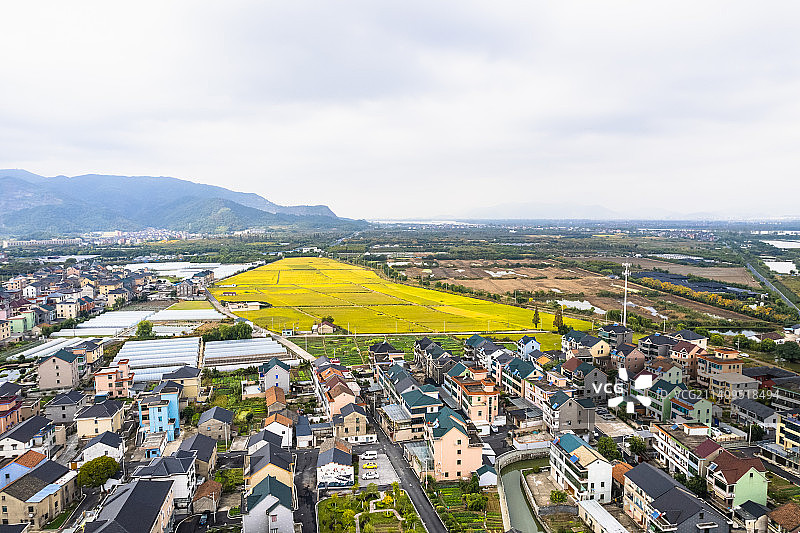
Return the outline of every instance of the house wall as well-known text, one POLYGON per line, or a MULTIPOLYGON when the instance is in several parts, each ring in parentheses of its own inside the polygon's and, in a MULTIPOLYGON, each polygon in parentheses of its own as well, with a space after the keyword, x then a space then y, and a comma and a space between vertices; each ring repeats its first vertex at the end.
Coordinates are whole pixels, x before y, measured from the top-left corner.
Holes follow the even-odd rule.
POLYGON ((290 389, 290 376, 289 371, 283 369, 278 366, 274 366, 269 372, 259 376, 259 380, 263 389, 265 390, 275 386, 277 386, 284 390, 284 392, 288 393, 290 389))
POLYGON ((482 446, 469 446, 469 437, 454 428, 438 440, 434 440, 432 444, 434 460, 434 473, 437 481, 448 480, 456 480, 470 477, 472 473, 482 466, 482 446))
POLYGON ((123 409, 121 409, 111 417, 93 419, 95 418, 77 419, 77 434, 80 439, 89 439, 97 435, 106 431, 119 432, 122 426, 123 416, 123 409))
POLYGON ((294 533, 294 527, 293 512, 282 505, 279 505, 268 514, 267 511, 278 499, 273 496, 268 496, 261 501, 257 506, 246 514, 242 516, 243 533, 294 533))
POLYGON ((231 440, 230 429, 230 425, 216 420, 211 420, 198 425, 198 432, 204 435, 206 435, 217 440, 225 440, 227 435, 227 439, 231 440))
POLYGON ((45 412, 45 416, 53 421, 57 424, 71 424, 76 419, 74 419, 76 412, 85 406, 85 400, 77 404, 45 406, 44 410, 45 412))
POLYGON ((264 427, 271 432, 282 436, 281 447, 288 448, 292 446, 293 438, 293 434, 292 427, 288 427, 283 425, 276 421, 264 427))
POLYGON ((10 524, 26 522, 33 522, 34 527, 41 528, 68 507, 70 503, 80 495, 76 482, 76 476, 69 480, 59 490, 36 503, 21 501, 4 491, 2 493, 2 500, 0 510, 0 520, 5 521, 10 524), (31 512, 34 516, 30 517, 31 512))
POLYGON ((273 464, 269 464, 255 472, 251 473, 245 477, 245 489, 247 490, 257 485, 267 477, 272 476, 282 483, 289 487, 293 487, 293 472, 284 470, 273 464))
POLYGON ((111 457, 120 463, 124 454, 124 445, 119 448, 113 448, 102 443, 98 443, 84 451, 83 456, 83 461, 78 466, 84 463, 103 456, 107 456, 111 457))
POLYGON ((38 366, 38 385, 41 390, 62 389, 73 389, 79 382, 78 369, 77 360, 69 363, 57 357, 50 357, 38 366))

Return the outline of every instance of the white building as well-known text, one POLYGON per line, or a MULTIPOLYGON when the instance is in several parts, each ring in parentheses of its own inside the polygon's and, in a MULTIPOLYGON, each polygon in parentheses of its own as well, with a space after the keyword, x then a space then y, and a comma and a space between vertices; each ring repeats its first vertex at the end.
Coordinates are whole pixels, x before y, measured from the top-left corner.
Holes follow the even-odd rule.
POLYGON ((612 464, 584 441, 573 434, 569 433, 556 438, 550 446, 550 463, 551 467, 550 476, 561 489, 565 491, 576 501, 589 500, 596 500, 602 503, 611 503, 612 475, 612 464))
POLYGON ((242 515, 242 524, 244 533, 294 533, 291 489, 272 476, 267 476, 253 488, 251 492, 243 498, 242 515))
POLYGON ((195 461, 197 452, 193 450, 178 450, 169 456, 153 458, 149 465, 138 467, 131 476, 135 479, 144 479, 156 481, 173 481, 173 492, 175 507, 188 509, 194 495, 197 485, 195 461))
POLYGON ((119 463, 121 463, 124 455, 124 440, 116 433, 106 431, 90 440, 82 450, 76 459, 73 463, 75 468, 80 468, 83 464, 99 457, 106 456, 111 457, 119 463))

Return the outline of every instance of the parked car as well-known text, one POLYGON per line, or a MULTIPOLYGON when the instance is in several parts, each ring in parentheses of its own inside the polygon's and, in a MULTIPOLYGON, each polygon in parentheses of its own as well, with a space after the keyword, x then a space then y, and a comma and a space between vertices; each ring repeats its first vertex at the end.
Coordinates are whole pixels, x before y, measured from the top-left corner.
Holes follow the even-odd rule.
POLYGON ((377 459, 377 452, 375 451, 367 451, 361 455, 361 459, 364 460, 373 460, 377 459))
POLYGON ((364 472, 362 476, 362 480, 378 479, 380 475, 376 472, 371 472, 373 471, 369 472, 364 472))
POLYGON ((362 467, 362 468, 367 469, 376 469, 377 467, 377 463, 373 462, 366 462, 362 467))
POLYGON ((201 515, 199 522, 200 527, 201 526, 205 526, 208 522, 209 517, 209 513, 210 512, 206 511, 201 515))

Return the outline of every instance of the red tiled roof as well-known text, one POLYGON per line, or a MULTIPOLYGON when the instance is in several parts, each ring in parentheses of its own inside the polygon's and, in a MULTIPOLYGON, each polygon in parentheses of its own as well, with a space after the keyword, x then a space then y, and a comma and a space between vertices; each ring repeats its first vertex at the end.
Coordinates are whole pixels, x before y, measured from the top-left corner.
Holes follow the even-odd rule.
POLYGON ((13 461, 25 467, 32 468, 39 464, 41 461, 46 459, 45 455, 40 453, 33 450, 29 450, 13 461))
POLYGON ((625 473, 633 468, 630 464, 623 462, 614 465, 612 469, 612 475, 613 479, 622 485, 626 482, 624 477, 625 473))
POLYGON ((197 488, 196 492, 193 498, 193 501, 197 501, 202 498, 209 496, 213 494, 215 502, 219 502, 222 492, 222 484, 213 480, 207 480, 197 488))
POLYGON ((749 458, 737 457, 725 449, 713 462, 717 464, 717 468, 714 472, 721 472, 728 483, 735 483, 746 473, 753 467, 760 472, 765 472, 766 470, 762 462, 759 458, 749 458))
POLYGON ((800 528, 800 505, 793 502, 789 502, 773 510, 769 515, 770 520, 776 523, 787 531, 793 532, 800 528))
POLYGON ((706 458, 721 447, 718 443, 710 439, 707 439, 695 448, 694 451, 695 455, 701 458, 706 458))

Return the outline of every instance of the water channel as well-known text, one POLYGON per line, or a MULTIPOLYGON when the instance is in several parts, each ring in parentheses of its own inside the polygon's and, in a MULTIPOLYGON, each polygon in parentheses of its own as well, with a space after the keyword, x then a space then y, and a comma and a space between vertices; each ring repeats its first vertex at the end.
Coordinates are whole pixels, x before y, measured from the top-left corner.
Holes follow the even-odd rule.
POLYGON ((532 467, 541 465, 541 460, 526 460, 512 463, 504 468, 501 472, 502 483, 505 495, 510 522, 512 527, 517 529, 522 533, 538 533, 542 531, 541 526, 539 525, 520 485, 521 471, 532 467))

